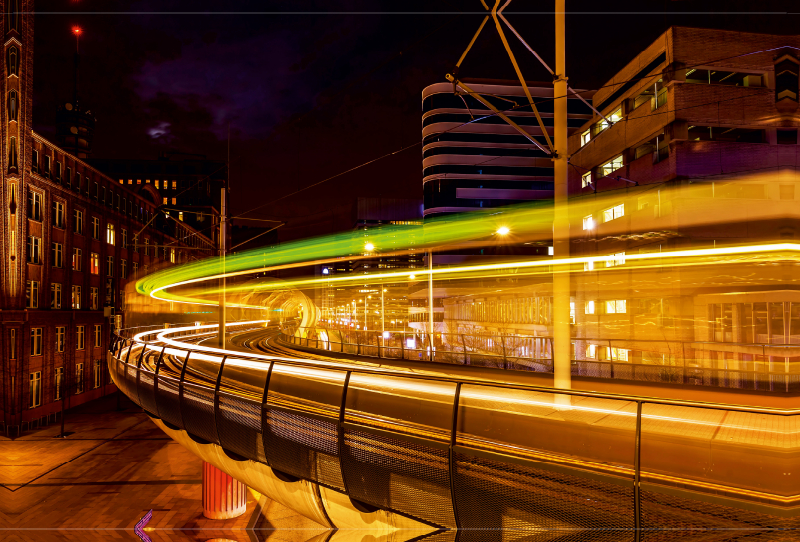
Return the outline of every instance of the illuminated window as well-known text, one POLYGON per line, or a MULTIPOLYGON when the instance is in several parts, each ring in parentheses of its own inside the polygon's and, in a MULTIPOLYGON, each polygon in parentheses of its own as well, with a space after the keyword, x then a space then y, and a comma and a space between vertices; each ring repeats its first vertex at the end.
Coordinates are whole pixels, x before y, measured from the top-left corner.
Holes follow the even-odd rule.
POLYGON ((602 165, 599 169, 602 176, 606 176, 619 169, 623 167, 623 156, 619 155, 608 162, 602 165))
POLYGON ((61 268, 63 265, 63 244, 54 242, 50 245, 52 245, 52 266, 56 268, 61 268))
POLYGON ((594 270, 594 263, 593 261, 589 261, 584 263, 584 271, 590 271, 594 270))
POLYGON ((81 309, 82 297, 81 286, 77 285, 72 285, 72 309, 81 309))
POLYGON ((611 113, 612 114, 607 115, 596 124, 595 125, 595 134, 598 134, 622 119, 622 110, 621 106, 611 113))
POLYGON ((99 274, 99 254, 92 252, 90 255, 90 273, 95 275, 99 274))
POLYGON ((595 302, 593 301, 587 301, 585 305, 585 314, 595 314, 595 302))
POLYGON ((56 201, 53 201, 52 208, 52 216, 53 226, 57 228, 64 229, 64 203, 56 201))
POLYGON ((51 283, 51 309, 61 309, 62 301, 62 285, 59 283, 51 283))
POLYGON ((172 189, 175 190, 177 189, 177 181, 174 181, 173 179, 172 184, 172 189))
POLYGON ((618 205, 603 211, 603 221, 607 222, 624 216, 624 204, 620 204, 618 205))
POLYGON ((586 352, 586 357, 589 359, 596 359, 597 357, 597 345, 591 344, 587 345, 586 352))
POLYGON ((594 228, 594 223, 593 216, 589 215, 583 218, 583 230, 590 230, 594 228))
POLYGON ((581 134, 581 146, 583 146, 587 144, 591 139, 591 130, 587 130, 581 134))
POLYGON ((142 183, 141 179, 137 179, 137 183, 135 184, 140 185, 142 184, 142 183))
POLYGON ((609 300, 605 302, 605 309, 606 314, 622 314, 626 313, 626 300, 609 300))
POLYGON ((42 328, 31 328, 31 356, 38 356, 42 355, 42 341, 43 337, 42 328))
POLYGON ((115 244, 115 234, 114 225, 108 222, 107 227, 107 239, 106 239, 108 244, 113 245, 115 244))
POLYGON ((133 180, 131 179, 128 180, 128 185, 132 185, 133 184, 133 180))
POLYGON ((83 234, 84 225, 83 220, 83 212, 76 209, 73 213, 73 219, 74 217, 73 226, 73 233, 79 234, 83 234))
POLYGON ((42 194, 34 191, 28 191, 28 218, 35 221, 42 221, 42 213, 41 209, 42 205, 42 194))
POLYGON ((549 248, 548 246, 548 255, 553 256, 554 254, 554 247, 550 246, 549 248))
POLYGON ((32 281, 28 280, 26 287, 26 308, 38 308, 39 288, 39 281, 32 281))
POLYGON ((160 189, 160 182, 159 180, 155 180, 155 188, 160 189))
POLYGON ((173 206, 174 205, 176 204, 176 198, 171 198, 171 202, 173 206))
POLYGON ((609 360, 614 361, 621 361, 626 362, 629 360, 628 355, 629 350, 616 347, 607 347, 607 356, 609 360))
POLYGON ((610 256, 610 258, 605 261, 606 267, 611 267, 625 264, 625 252, 620 252, 622 253, 617 253, 610 256))
POLYGON ((162 204, 165 205, 169 204, 168 203, 168 199, 169 198, 165 197, 164 196, 162 204))
POLYGON ((94 347, 100 347, 102 343, 102 325, 100 324, 95 324, 94 327, 94 347))
POLYGON ((591 186, 592 184, 591 172, 586 172, 588 173, 583 174, 581 180, 582 188, 585 188, 591 186))
POLYGON ((175 250, 175 249, 170 249, 170 261, 171 263, 175 263, 176 260, 175 255, 176 257, 175 250))
POLYGON ((41 262, 41 238, 33 236, 28 236, 27 257, 27 263, 40 264, 41 262))
MULTIPOLYGON (((29 408, 35 408, 40 406, 42 399, 41 376, 41 371, 30 373, 29 380, 30 385, 29 394, 29 408)), ((36 328, 31 330, 32 336, 31 334, 32 347, 34 343, 34 332, 37 331, 40 333, 39 338, 39 354, 30 354, 33 355, 41 355, 41 328, 36 328)))

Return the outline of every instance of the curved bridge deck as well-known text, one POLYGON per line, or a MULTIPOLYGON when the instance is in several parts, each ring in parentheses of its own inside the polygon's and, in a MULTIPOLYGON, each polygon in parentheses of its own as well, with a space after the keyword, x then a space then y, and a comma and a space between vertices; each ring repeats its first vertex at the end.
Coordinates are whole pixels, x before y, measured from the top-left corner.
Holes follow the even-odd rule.
POLYGON ((236 325, 236 344, 223 351, 203 344, 217 331, 209 326, 143 333, 115 341, 109 356, 110 373, 122 391, 172 430, 183 430, 198 445, 218 445, 231 459, 265 465, 284 480, 305 480, 329 493, 347 496, 357 505, 385 510, 431 526, 462 529, 462 536, 478 538, 501 529, 607 532, 613 540, 639 538, 643 533, 674 529, 794 529, 800 527, 800 437, 800 411, 781 405, 749 406, 709 403, 710 390, 698 390, 706 402, 692 401, 689 389, 680 400, 654 397, 640 390, 600 389, 597 382, 581 383, 582 389, 556 391, 541 382, 542 376, 448 366, 438 367, 354 361, 315 354, 292 355, 267 341, 268 354, 246 350, 263 342, 264 329, 252 324, 236 325))

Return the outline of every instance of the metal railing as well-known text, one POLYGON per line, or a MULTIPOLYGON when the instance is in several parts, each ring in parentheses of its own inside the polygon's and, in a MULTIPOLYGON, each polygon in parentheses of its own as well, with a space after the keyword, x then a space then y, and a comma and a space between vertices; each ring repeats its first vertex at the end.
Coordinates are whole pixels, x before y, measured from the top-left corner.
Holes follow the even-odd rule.
MULTIPOLYGON (((176 347, 117 336, 110 347, 109 370, 120 389, 150 414, 204 442, 220 445, 231 459, 248 459, 269 465, 286 480, 304 479, 349 495, 353 500, 397 512, 439 527, 494 531, 506 527, 510 517, 518 529, 614 530, 615 540, 637 540, 650 529, 794 529, 800 527, 800 496, 793 478, 800 446, 796 438, 800 410, 743 407, 484 382, 361 367, 316 367, 313 360, 275 360, 265 356, 212 352, 186 343, 176 347)), ((202 329, 178 328, 175 336, 196 337, 213 333, 202 329)), ((156 332, 140 339, 155 339, 156 332)))
MULTIPOLYGON (((585 352, 588 345, 594 345, 599 353, 603 349, 611 354, 611 359, 573 359, 571 367, 572 376, 714 387, 783 393, 800 392, 800 344, 788 345, 657 340, 586 338, 573 338, 573 352, 585 352), (710 351, 715 354, 739 350, 752 359, 721 362, 707 359, 710 351), (643 354, 663 355, 661 362, 646 363, 634 361, 643 358, 643 354), (614 359, 614 352, 624 350, 628 359, 614 359), (726 363, 721 367, 713 367, 710 363, 726 363)), ((524 371, 553 373, 552 336, 528 336, 505 334, 426 333, 410 331, 368 331, 343 329, 286 327, 278 338, 286 344, 331 352, 383 358, 433 362, 524 371)))

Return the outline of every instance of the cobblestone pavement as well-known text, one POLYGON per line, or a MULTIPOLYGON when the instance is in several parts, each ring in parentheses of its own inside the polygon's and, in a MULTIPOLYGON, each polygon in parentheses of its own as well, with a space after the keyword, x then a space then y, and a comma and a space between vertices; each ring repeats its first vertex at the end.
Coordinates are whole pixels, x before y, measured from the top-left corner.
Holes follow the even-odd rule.
POLYGON ((94 540, 140 540, 133 533, 133 527, 148 510, 154 510, 147 534, 154 540, 202 540, 217 539, 252 542, 267 540, 302 542, 327 539, 328 530, 275 502, 260 498, 258 493, 250 492, 246 515, 230 520, 208 520, 202 516, 202 461, 159 430, 140 409, 125 398, 118 412, 116 396, 109 396, 68 412, 65 418, 67 438, 58 438, 60 423, 27 433, 13 441, 0 436, 0 539, 7 541, 94 540), (256 530, 245 530, 258 507, 264 509, 256 530))

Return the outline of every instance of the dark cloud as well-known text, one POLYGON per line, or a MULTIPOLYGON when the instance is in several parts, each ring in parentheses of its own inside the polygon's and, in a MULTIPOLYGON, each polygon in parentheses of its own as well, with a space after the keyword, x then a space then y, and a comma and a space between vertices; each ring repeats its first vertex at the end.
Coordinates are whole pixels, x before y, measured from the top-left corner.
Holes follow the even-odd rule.
MULTIPOLYGON (((68 28, 78 23, 86 30, 81 40, 81 100, 98 117, 95 155, 113 157, 151 157, 167 146, 224 160, 230 123, 233 185, 235 213, 247 209, 257 202, 267 202, 420 140, 420 98, 423 87, 443 80, 479 24, 482 16, 458 12, 481 9, 479 1, 368 2, 299 2, 180 0, 127 0, 111 3, 104 0, 37 0, 34 129, 51 136, 56 106, 71 97, 73 40, 68 28), (231 12, 254 11, 368 11, 380 14, 235 15, 231 12), (110 11, 121 13, 106 15, 76 13, 110 11), (411 15, 387 14, 402 9, 411 15), (205 13, 192 15, 173 14, 188 11, 205 13)), ((569 0, 568 10, 608 12, 568 16, 568 73, 575 88, 597 88, 671 24, 717 27, 765 32, 794 33, 793 19, 747 12, 792 9, 795 3, 700 0, 693 2, 596 2, 569 0), (663 10, 708 12, 702 15, 664 14, 663 10)), ((305 216, 362 196, 421 197, 421 153, 416 147, 263 210, 266 215, 305 216)), ((461 68, 463 76, 511 79, 514 73, 490 22, 461 68)), ((507 10, 508 17, 544 58, 553 59, 553 16, 517 13, 513 10, 550 10, 550 3, 514 1, 507 10)), ((515 41, 512 47, 528 80, 549 80, 549 74, 515 41)))

